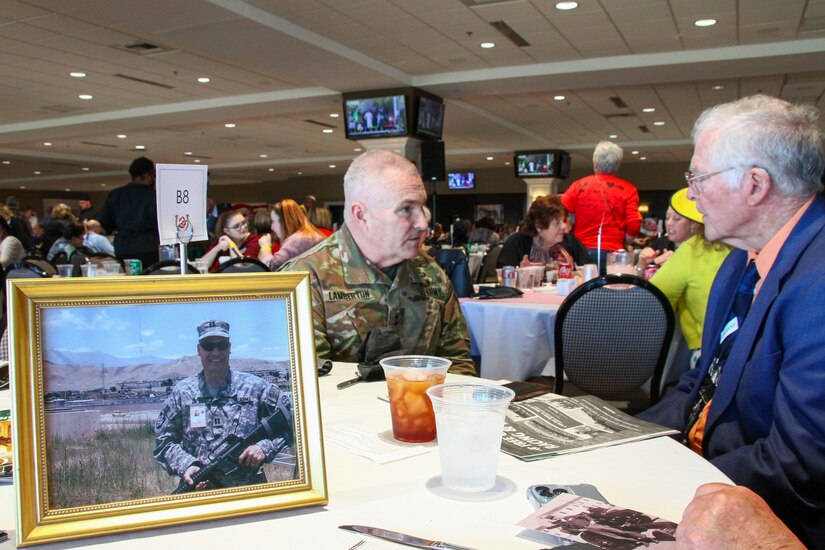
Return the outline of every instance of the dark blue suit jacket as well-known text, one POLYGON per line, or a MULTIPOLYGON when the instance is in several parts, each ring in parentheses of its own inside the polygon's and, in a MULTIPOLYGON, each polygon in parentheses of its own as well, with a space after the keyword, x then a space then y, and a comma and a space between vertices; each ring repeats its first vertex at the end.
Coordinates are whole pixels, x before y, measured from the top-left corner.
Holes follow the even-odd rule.
MULTIPOLYGON (((709 411, 703 442, 703 455, 736 483, 750 488, 762 496, 782 520, 811 548, 825 547, 825 199, 817 196, 787 239, 744 320, 723 370, 709 411)), ((736 249, 724 261, 712 286, 704 327, 701 362, 696 369, 683 375, 678 387, 669 393, 655 406, 638 416, 682 431, 703 378, 719 346, 719 335, 727 322, 734 293, 747 261, 747 253, 736 249)))

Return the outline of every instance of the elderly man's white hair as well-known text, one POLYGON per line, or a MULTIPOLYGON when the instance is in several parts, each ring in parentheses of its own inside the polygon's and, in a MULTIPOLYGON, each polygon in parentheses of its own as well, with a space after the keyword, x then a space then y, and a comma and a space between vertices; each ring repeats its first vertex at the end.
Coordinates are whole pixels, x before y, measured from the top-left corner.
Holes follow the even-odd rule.
POLYGON ((612 175, 617 173, 623 157, 623 149, 618 145, 610 141, 600 141, 597 145, 594 151, 593 158, 594 172, 612 175))
POLYGON ((385 150, 371 150, 360 155, 351 164, 344 177, 344 189, 345 199, 344 218, 347 223, 351 222, 351 206, 353 202, 361 202, 369 205, 371 196, 375 194, 375 187, 393 185, 382 177, 385 171, 392 169, 404 174, 414 175, 420 177, 417 169, 414 164, 400 154, 385 150))

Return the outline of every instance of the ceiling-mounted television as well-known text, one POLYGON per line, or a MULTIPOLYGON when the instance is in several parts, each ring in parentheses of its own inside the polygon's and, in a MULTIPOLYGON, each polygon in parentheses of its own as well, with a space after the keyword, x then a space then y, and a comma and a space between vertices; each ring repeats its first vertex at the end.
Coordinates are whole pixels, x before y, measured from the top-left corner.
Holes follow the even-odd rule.
POLYGON ((346 125, 346 138, 355 140, 375 138, 396 137, 408 135, 409 131, 408 110, 408 95, 402 90, 388 90, 369 93, 360 93, 358 97, 344 96, 344 110, 346 125))
POLYGON ((444 113, 444 106, 441 98, 418 89, 408 87, 347 93, 343 94, 343 103, 346 137, 352 140, 413 136, 426 140, 440 140, 443 131, 444 113))
POLYGON ((453 172, 447 174, 447 183, 449 189, 461 190, 472 189, 475 187, 475 172, 453 172))
POLYGON ((548 177, 565 178, 569 175, 570 165, 569 153, 561 150, 535 150, 531 151, 516 151, 513 163, 516 177, 521 178, 537 178, 548 177))
POLYGON ((443 132, 444 114, 444 104, 434 96, 422 95, 419 92, 417 99, 417 110, 415 134, 419 137, 440 140, 443 132))

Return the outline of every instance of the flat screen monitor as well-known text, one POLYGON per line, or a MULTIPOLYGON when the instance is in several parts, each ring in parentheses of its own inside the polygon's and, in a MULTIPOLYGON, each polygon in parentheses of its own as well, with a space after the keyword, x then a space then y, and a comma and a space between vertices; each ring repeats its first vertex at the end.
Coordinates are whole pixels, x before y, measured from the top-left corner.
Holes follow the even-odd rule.
POLYGON ((444 104, 426 96, 422 95, 418 97, 418 111, 416 129, 416 134, 422 137, 440 140, 442 136, 444 119, 444 104))
POLYGON ((460 190, 471 189, 475 187, 475 172, 456 172, 454 173, 448 173, 447 180, 448 188, 460 190))
POLYGON ((344 104, 346 119, 346 138, 356 140, 361 139, 403 136, 408 134, 406 94, 401 94, 382 96, 344 99, 344 104))
POLYGON ((536 151, 515 152, 514 162, 515 176, 521 178, 532 178, 551 177, 566 178, 569 174, 570 164, 569 155, 567 152, 559 150, 540 150, 536 151))

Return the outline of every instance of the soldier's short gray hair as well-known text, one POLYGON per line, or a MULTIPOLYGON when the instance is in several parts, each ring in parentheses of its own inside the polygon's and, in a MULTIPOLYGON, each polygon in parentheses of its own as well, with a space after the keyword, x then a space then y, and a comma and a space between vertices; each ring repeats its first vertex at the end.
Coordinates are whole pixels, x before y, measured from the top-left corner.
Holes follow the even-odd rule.
POLYGON ((396 170, 401 173, 420 177, 416 166, 400 154, 386 150, 371 150, 360 155, 351 164, 344 177, 345 208, 344 213, 345 223, 350 221, 351 211, 350 207, 353 202, 366 202, 371 192, 379 185, 391 185, 391 182, 381 179, 386 170, 396 170))

